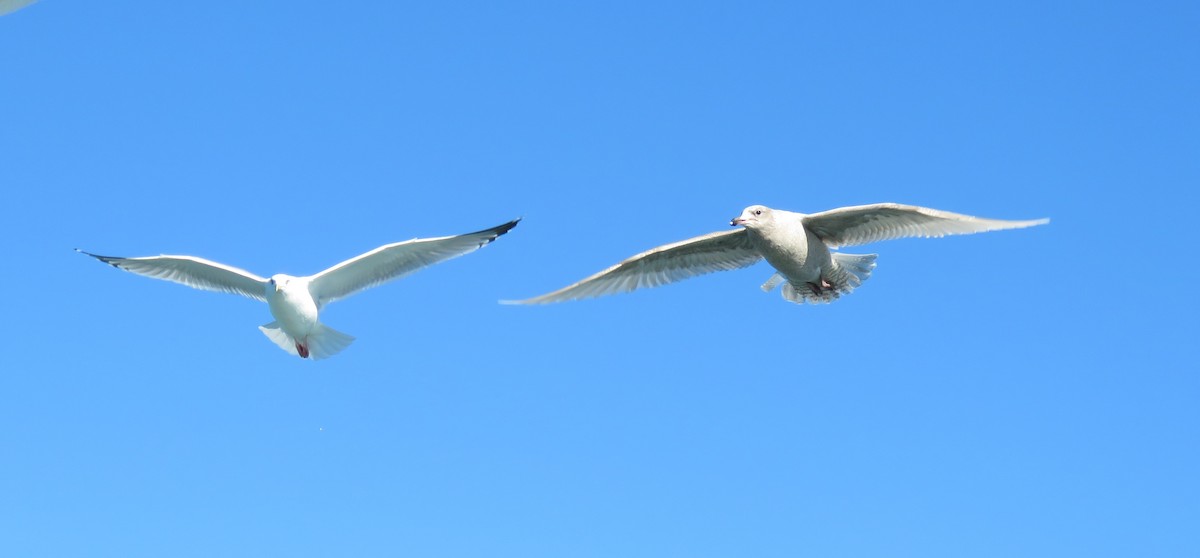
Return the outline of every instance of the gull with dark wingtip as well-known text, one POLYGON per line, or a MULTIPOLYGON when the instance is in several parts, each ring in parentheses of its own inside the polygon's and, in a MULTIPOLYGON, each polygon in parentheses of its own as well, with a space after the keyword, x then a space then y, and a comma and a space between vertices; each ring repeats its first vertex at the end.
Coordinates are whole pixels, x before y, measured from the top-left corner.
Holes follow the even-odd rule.
POLYGON ((128 258, 104 256, 78 251, 120 269, 145 276, 179 283, 198 289, 231 293, 266 302, 276 320, 258 328, 273 342, 286 351, 302 358, 322 359, 334 355, 348 346, 355 338, 326 326, 319 321, 319 311, 329 303, 410 274, 427 266, 475 251, 515 227, 520 218, 482 231, 462 235, 412 240, 385 245, 331 267, 314 275, 298 277, 278 273, 267 279, 240 269, 192 256, 159 256, 128 258))

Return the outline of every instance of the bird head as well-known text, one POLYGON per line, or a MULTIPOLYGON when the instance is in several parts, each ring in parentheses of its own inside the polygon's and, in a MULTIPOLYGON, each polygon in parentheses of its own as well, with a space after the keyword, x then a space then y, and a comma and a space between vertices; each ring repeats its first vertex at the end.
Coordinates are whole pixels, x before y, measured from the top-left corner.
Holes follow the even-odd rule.
POLYGON ((753 228, 770 223, 773 219, 773 214, 771 209, 765 206, 759 205, 755 205, 746 208, 739 217, 732 219, 730 223, 731 226, 744 226, 748 228, 753 228))
POLYGON ((274 274, 268 281, 268 290, 277 293, 285 289, 293 277, 283 274, 274 274))

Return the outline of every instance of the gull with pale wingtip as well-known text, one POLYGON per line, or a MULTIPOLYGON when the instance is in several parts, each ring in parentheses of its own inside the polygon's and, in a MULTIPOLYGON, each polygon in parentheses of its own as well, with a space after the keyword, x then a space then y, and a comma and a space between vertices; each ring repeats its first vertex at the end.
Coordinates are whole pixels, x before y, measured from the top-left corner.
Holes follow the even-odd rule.
POLYGON ((729 225, 743 227, 732 231, 716 232, 658 247, 636 255, 567 287, 529 299, 503 302, 509 304, 539 304, 589 298, 659 286, 704 274, 747 267, 765 259, 777 271, 760 287, 767 292, 780 285, 784 299, 798 303, 828 303, 852 291, 868 278, 875 266, 876 254, 857 255, 829 251, 831 249, 905 237, 933 237, 1029 227, 1049 223, 1048 219, 1018 221, 987 219, 910 205, 882 203, 848 207, 810 214, 785 211, 758 205, 748 207, 729 225))
POLYGON ((314 275, 298 277, 277 273, 268 279, 240 269, 192 256, 159 256, 128 258, 104 256, 78 251, 120 269, 144 276, 175 282, 198 289, 231 293, 266 302, 275 320, 258 328, 273 342, 286 351, 302 358, 322 359, 334 355, 348 346, 355 338, 325 326, 319 320, 319 311, 329 303, 410 274, 424 267, 475 251, 515 227, 520 218, 482 231, 462 235, 412 240, 385 245, 331 267, 314 275))

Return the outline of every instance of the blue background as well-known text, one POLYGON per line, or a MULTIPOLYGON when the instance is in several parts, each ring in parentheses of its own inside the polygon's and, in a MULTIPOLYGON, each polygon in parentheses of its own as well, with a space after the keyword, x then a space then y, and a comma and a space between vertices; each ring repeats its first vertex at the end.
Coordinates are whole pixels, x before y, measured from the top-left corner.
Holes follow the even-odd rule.
POLYGON ((9 556, 1048 556, 1200 556, 1200 471, 1194 226, 1200 170, 1200 10, 1194 2, 815 3, 83 2, 47 0, 0 18, 0 235, 4 240, 0 421, 0 553, 9 556), (1053 218, 1049 227, 934 240, 901 240, 848 250, 880 253, 876 274, 855 293, 829 306, 795 306, 757 288, 772 272, 764 265, 627 295, 541 307, 496 305, 561 287, 649 247, 717 230, 752 203, 807 213, 885 200, 999 218, 1053 218), (280 352, 255 327, 272 320, 264 304, 121 273, 73 252, 73 247, 111 255, 195 254, 260 273, 309 274, 387 242, 476 231, 522 215, 521 226, 485 249, 328 307, 322 320, 359 340, 336 358, 314 363, 280 352))

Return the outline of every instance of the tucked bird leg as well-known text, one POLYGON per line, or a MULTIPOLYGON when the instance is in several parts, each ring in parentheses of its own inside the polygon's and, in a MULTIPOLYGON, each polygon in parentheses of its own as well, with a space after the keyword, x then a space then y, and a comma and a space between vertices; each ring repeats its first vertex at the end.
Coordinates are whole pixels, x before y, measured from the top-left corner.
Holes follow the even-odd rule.
POLYGON ((819 283, 813 282, 809 282, 807 283, 812 289, 814 293, 818 295, 822 295, 825 290, 834 288, 834 285, 822 276, 819 283))

